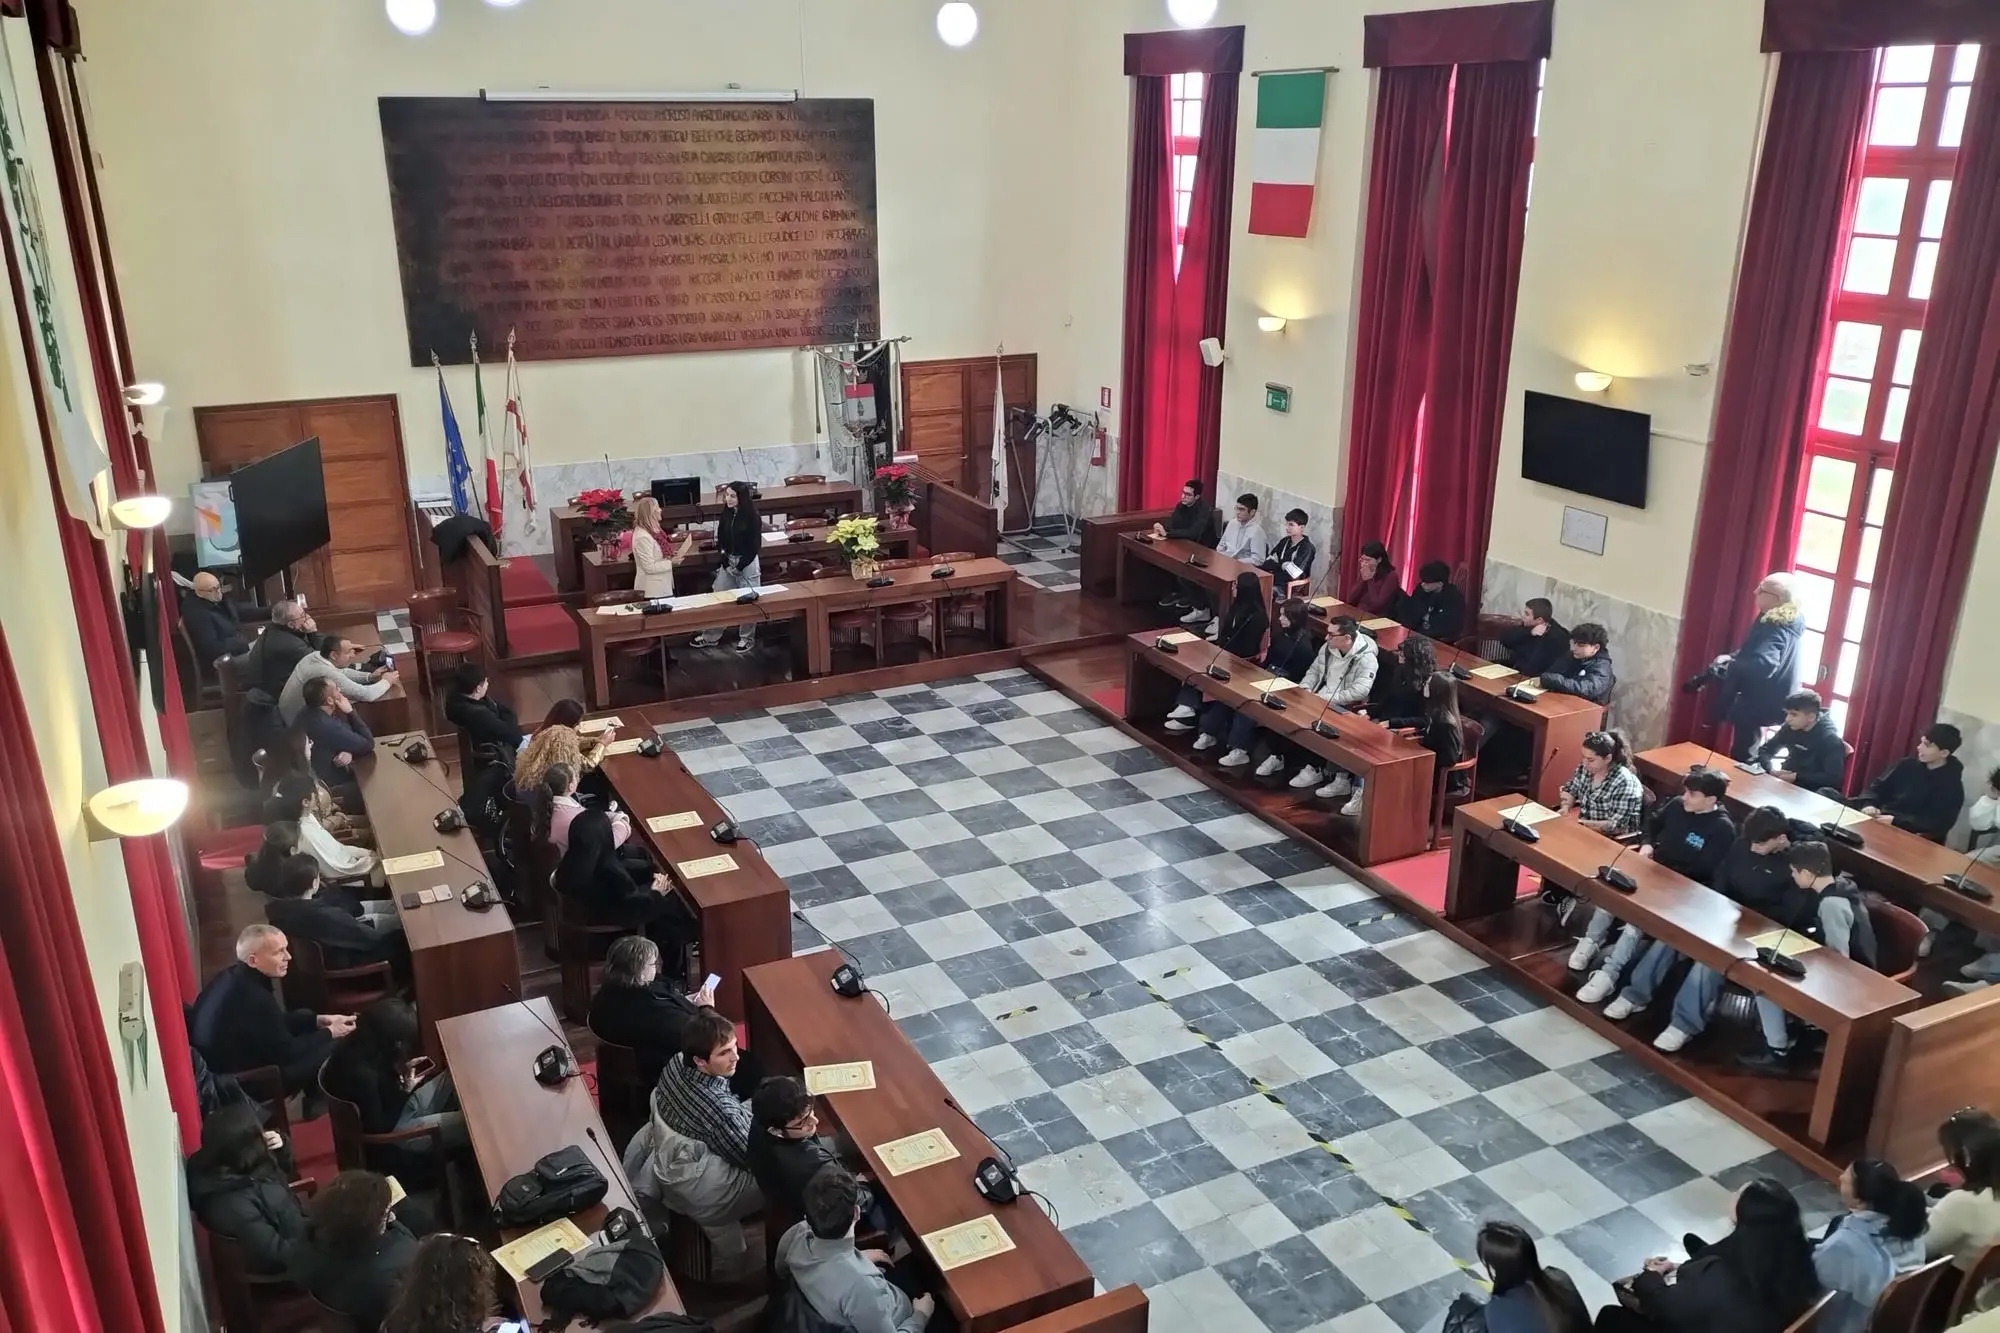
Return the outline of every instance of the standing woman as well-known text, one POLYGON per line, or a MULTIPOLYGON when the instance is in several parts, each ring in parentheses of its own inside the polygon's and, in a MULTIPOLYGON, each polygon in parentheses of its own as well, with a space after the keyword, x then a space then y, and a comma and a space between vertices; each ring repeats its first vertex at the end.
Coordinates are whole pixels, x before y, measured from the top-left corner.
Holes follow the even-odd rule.
MULTIPOLYGON (((720 559, 714 582, 716 592, 755 588, 761 585, 762 526, 754 504, 749 482, 732 481, 721 491, 725 510, 718 521, 717 536, 720 559)), ((755 626, 745 625, 738 628, 737 652, 748 653, 755 648, 755 626)), ((712 647, 720 642, 721 632, 717 630, 699 633, 691 643, 696 647, 712 647)))
POLYGON ((693 544, 692 535, 686 538, 671 558, 666 554, 661 507, 657 500, 649 495, 637 499, 632 508, 634 522, 632 548, 635 571, 635 592, 650 600, 671 598, 674 594, 673 571, 675 562, 686 557, 693 544))

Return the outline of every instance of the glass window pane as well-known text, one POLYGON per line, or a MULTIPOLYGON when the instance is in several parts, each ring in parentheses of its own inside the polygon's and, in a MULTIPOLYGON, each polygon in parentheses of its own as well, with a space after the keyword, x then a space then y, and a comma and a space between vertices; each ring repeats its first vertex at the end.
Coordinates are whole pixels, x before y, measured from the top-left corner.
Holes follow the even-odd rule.
POLYGON ((1864 528, 1856 565, 1856 578, 1864 580, 1872 580, 1879 548, 1881 531, 1879 527, 1870 526, 1864 528))
POLYGON ((1191 192, 1193 185, 1197 159, 1192 154, 1175 157, 1175 189, 1180 192, 1191 192))
POLYGON ((1919 241, 1915 255, 1909 289, 1909 297, 1918 300, 1928 300, 1931 293, 1940 241, 1919 241))
POLYGON ((1887 47, 1882 54, 1878 83, 1926 83, 1934 62, 1934 45, 1887 47))
POLYGON ((1829 369, 1832 373, 1866 379, 1874 376, 1882 333, 1881 326, 1872 324, 1840 320, 1835 326, 1830 355, 1829 369))
POLYGON ((1919 87, 1884 87, 1877 92, 1869 139, 1870 145, 1913 147, 1919 139, 1927 89, 1919 87))
POLYGON ((1886 442, 1899 443, 1902 435, 1910 390, 1899 386, 1890 388, 1885 404, 1884 418, 1879 437, 1886 442))
POLYGON ((1191 195, 1186 193, 1176 193, 1176 227, 1184 232, 1188 224, 1191 206, 1191 195))
POLYGON ((1862 431, 1872 387, 1866 382, 1831 378, 1827 380, 1818 424, 1821 428, 1849 435, 1859 435, 1862 431))
POLYGON ((1185 97, 1185 81, 1188 75, 1182 74, 1172 74, 1170 78, 1170 98, 1176 100, 1185 97))
POLYGON ((1892 382, 1906 386, 1911 384, 1921 339, 1921 330, 1908 329, 1901 332, 1892 369, 1892 382))
POLYGON ((1857 196, 1854 229, 1857 233, 1894 236, 1899 233, 1910 184, 1908 179, 1889 177, 1865 177, 1857 196))
POLYGON ((1833 586, 1832 578, 1795 571, 1795 580, 1798 590, 1800 605, 1805 614, 1808 629, 1823 632, 1827 622, 1833 586))
POLYGON ((1859 645, 1851 642, 1844 642, 1841 647, 1833 683, 1834 692, 1844 697, 1852 694, 1858 663, 1859 645))
POLYGON ((1808 687, 1817 684, 1819 668, 1824 646, 1824 637, 1822 633, 1809 630, 1803 635, 1799 651, 1799 679, 1802 685, 1808 687))
POLYGON ((1952 182, 1948 180, 1932 181, 1929 187, 1919 233, 1925 239, 1940 239, 1951 192, 1952 182))
POLYGON ((1204 95, 1205 83, 1205 74, 1198 72, 1191 72, 1184 75, 1185 96, 1199 99, 1204 95))
POLYGON ((1807 509, 1840 518, 1847 514, 1851 503, 1857 464, 1849 460, 1819 454, 1811 459, 1806 500, 1807 509))
POLYGON ((1938 141, 1939 148, 1957 148, 1961 146, 1971 90, 1969 86, 1954 86, 1947 91, 1938 141))
MULTIPOLYGON (((1808 513, 1801 516, 1797 550, 1797 564, 1829 573, 1837 569, 1845 530, 1844 521, 1816 514, 1808 513)), ((1819 604, 1816 610, 1802 590, 1800 603, 1808 609, 1808 624, 1820 627, 1825 625, 1827 600, 1830 596, 1830 582, 1819 580, 1824 586, 1819 589, 1815 599, 1819 604)))
POLYGON ((1845 291, 1860 294, 1887 295, 1898 243, 1890 239, 1856 237, 1850 243, 1848 259, 1842 285, 1845 291))
POLYGON ((1950 78, 1952 83, 1969 83, 1973 80, 1979 54, 1978 44, 1968 43, 1958 47, 1954 55, 1950 78))
POLYGON ((1885 523, 1887 506, 1893 481, 1893 470, 1889 468, 1876 468, 1871 475, 1869 494, 1863 522, 1879 526, 1885 523))
POLYGON ((1860 643, 1866 630, 1870 595, 1870 589, 1866 587, 1856 587, 1850 593, 1848 618, 1843 628, 1843 638, 1854 643, 1860 643))

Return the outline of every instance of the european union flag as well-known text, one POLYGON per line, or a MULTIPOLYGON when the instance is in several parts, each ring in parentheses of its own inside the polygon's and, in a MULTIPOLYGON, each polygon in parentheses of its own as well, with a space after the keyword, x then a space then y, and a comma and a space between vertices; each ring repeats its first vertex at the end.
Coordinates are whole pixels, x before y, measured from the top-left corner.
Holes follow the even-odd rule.
POLYGON ((438 382, 444 433, 446 462, 453 504, 461 514, 475 514, 470 484, 472 474, 461 433, 442 372, 442 368, 434 354, 434 362, 437 366, 438 382))

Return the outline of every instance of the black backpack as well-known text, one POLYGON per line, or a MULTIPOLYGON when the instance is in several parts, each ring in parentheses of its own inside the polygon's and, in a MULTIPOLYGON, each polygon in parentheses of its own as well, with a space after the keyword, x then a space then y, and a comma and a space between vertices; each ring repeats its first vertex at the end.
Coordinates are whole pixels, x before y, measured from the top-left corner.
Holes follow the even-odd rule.
POLYGON ((493 1209, 494 1223, 505 1228, 536 1227, 570 1215, 601 1202, 608 1191, 608 1181, 578 1146, 571 1145, 542 1157, 530 1171, 508 1179, 497 1195, 493 1209))
POLYGON ((666 1273, 664 1261, 653 1239, 634 1228, 624 1240, 590 1247, 540 1284, 540 1297, 548 1313, 546 1323, 560 1329, 581 1314, 593 1322, 634 1316, 648 1305, 659 1290, 666 1273))

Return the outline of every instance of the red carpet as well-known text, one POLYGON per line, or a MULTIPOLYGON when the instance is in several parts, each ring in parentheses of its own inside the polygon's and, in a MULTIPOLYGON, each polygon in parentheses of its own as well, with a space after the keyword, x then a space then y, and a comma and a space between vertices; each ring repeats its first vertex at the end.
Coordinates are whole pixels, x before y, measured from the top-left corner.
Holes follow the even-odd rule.
POLYGON ((580 647, 577 624, 567 610, 560 602, 529 605, 509 605, 505 613, 508 642, 508 657, 513 658, 558 653, 576 653, 580 647))
MULTIPOLYGON (((1443 912, 1449 880, 1450 848, 1446 847, 1412 857, 1370 867, 1371 871, 1423 905, 1439 912, 1443 912)), ((1533 872, 1524 870, 1520 877, 1519 896, 1532 896, 1540 891, 1540 877, 1533 872)))
POLYGON ((1090 700, 1101 705, 1115 716, 1123 717, 1125 706, 1125 690, 1123 686, 1113 686, 1089 695, 1090 700))
POLYGON ((510 608, 558 601, 558 593, 534 560, 524 557, 513 557, 502 563, 500 578, 503 603, 510 608))

